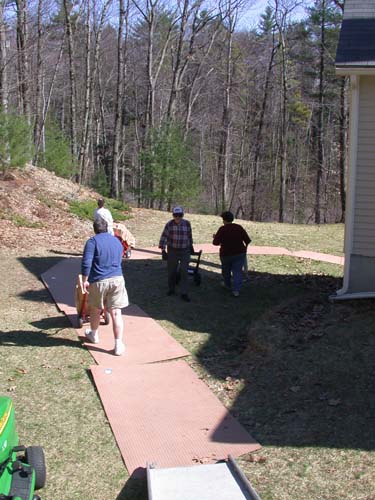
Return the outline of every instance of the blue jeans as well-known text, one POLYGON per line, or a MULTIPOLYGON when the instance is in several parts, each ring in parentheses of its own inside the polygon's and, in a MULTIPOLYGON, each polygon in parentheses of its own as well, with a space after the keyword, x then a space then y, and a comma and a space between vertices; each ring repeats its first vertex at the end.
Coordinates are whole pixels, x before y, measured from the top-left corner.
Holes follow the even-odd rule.
POLYGON ((225 285, 229 288, 231 287, 231 278, 233 275, 233 288, 232 288, 234 292, 239 292, 242 284, 243 275, 242 272, 242 268, 244 264, 244 260, 247 254, 238 254, 240 255, 228 256, 221 256, 222 272, 223 277, 225 285))

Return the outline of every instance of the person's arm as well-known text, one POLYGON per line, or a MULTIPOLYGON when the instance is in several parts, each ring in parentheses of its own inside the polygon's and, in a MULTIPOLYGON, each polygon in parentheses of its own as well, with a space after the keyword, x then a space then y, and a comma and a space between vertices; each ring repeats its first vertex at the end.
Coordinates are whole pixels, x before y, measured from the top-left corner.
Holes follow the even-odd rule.
POLYGON ((243 240, 246 246, 246 247, 251 243, 251 239, 245 229, 241 228, 243 229, 243 240))
POLYGON ((188 237, 190 244, 190 246, 189 244, 191 254, 195 253, 194 252, 193 240, 192 233, 191 223, 188 221, 187 220, 188 224, 188 232, 187 230, 188 237))
POLYGON ((81 266, 82 282, 84 290, 88 291, 87 290, 89 286, 88 278, 90 273, 91 268, 95 250, 95 242, 93 238, 90 238, 86 243, 84 249, 81 266))
POLYGON ((110 210, 108 210, 108 221, 113 227, 113 218, 110 210))
POLYGON ((220 246, 222 242, 221 239, 221 229, 223 228, 219 228, 219 229, 216 234, 213 235, 213 245, 218 246, 220 246))
POLYGON ((159 245, 159 247, 162 251, 165 250, 165 249, 167 245, 169 235, 169 231, 168 222, 165 226, 160 238, 159 245))

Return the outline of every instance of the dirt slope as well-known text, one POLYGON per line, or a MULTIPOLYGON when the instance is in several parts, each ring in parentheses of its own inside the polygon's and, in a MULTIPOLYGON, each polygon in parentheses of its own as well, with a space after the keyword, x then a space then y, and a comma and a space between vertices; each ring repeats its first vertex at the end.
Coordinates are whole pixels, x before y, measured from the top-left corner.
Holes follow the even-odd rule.
POLYGON ((0 248, 12 251, 29 251, 43 248, 55 251, 82 251, 83 242, 90 236, 92 229, 89 221, 84 221, 69 213, 68 201, 98 197, 97 193, 65 179, 59 178, 53 173, 44 169, 26 165, 25 169, 13 171, 0 177, 0 248))

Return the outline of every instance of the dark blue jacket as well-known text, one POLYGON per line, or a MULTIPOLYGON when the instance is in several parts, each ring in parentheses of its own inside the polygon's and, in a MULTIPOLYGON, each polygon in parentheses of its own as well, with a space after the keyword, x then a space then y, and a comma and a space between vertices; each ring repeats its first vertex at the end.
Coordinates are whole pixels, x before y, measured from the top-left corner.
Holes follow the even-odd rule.
POLYGON ((122 268, 121 268, 123 249, 122 245, 116 237, 106 232, 104 233, 100 233, 90 238, 85 245, 82 260, 81 271, 83 276, 88 276, 89 283, 93 283, 105 279, 118 276, 122 276, 122 268))

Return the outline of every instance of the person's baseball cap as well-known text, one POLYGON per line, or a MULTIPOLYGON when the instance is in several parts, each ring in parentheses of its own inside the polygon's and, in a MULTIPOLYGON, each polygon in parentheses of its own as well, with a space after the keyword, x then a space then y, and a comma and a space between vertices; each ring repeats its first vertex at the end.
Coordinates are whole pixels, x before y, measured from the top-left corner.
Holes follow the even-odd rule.
POLYGON ((173 208, 172 214, 175 215, 181 215, 185 212, 183 212, 183 208, 181 206, 177 206, 173 208))

